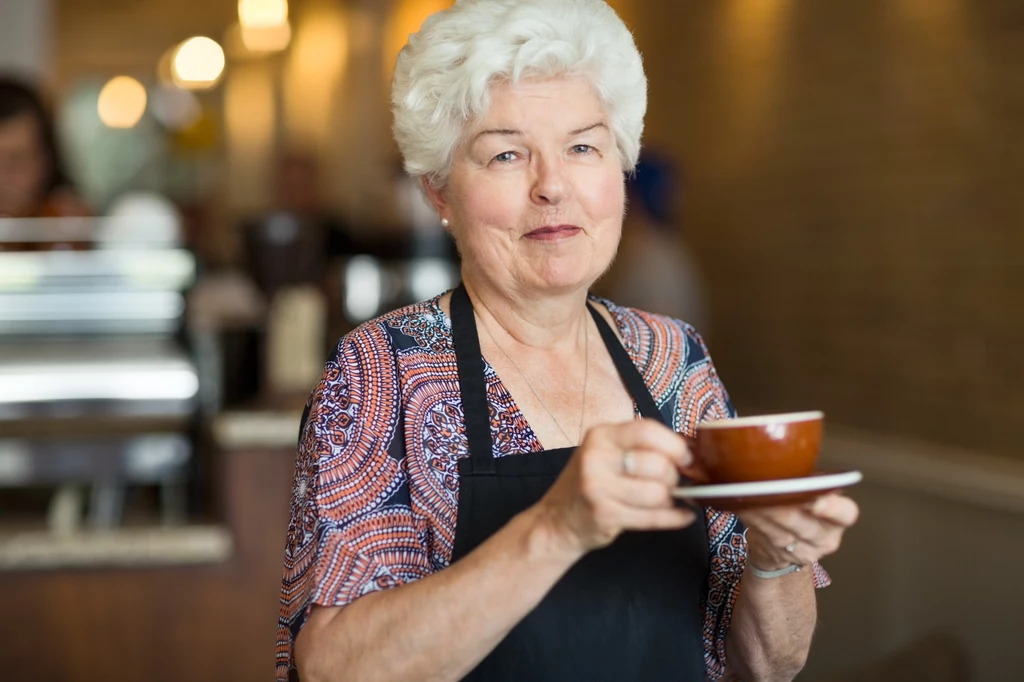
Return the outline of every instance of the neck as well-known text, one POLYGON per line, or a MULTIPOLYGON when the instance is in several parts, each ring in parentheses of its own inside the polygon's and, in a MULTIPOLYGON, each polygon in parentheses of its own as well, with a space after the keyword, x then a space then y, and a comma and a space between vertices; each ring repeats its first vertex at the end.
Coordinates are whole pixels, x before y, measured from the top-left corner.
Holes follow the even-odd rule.
POLYGON ((589 314, 586 307, 587 289, 581 288, 552 294, 548 293, 540 294, 517 289, 510 291, 499 290, 471 277, 464 277, 463 281, 473 303, 477 319, 497 336, 500 332, 519 345, 537 348, 577 350, 583 339, 583 329, 588 323, 589 314))

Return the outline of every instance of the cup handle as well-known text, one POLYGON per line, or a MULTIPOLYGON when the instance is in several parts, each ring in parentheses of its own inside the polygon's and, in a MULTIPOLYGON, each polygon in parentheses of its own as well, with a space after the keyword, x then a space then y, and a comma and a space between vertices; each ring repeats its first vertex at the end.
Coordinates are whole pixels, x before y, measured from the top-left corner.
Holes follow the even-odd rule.
POLYGON ((683 437, 686 443, 688 449, 693 457, 692 463, 688 466, 681 469, 679 484, 680 486, 701 485, 709 483, 710 479, 701 465, 697 457, 697 440, 684 434, 683 437))

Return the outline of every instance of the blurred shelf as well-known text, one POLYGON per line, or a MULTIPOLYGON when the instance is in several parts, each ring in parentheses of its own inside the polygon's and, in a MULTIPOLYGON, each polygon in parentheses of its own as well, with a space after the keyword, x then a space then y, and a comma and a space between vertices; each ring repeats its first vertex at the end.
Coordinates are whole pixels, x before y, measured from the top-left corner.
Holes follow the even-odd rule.
POLYGON ((192 413, 199 388, 198 369, 186 352, 170 339, 152 336, 129 336, 110 339, 86 338, 0 339, 0 421, 59 418, 63 421, 76 418, 182 418, 192 413))
POLYGON ((260 410, 258 411, 246 411, 224 412, 216 417, 213 424, 213 433, 218 446, 225 449, 257 448, 262 449, 296 449, 302 412, 289 410, 281 411, 260 410))
POLYGON ((0 439, 0 489, 7 487, 41 486, 104 481, 125 485, 143 483, 159 484, 176 482, 184 479, 186 467, 192 453, 192 445, 188 438, 179 433, 149 433, 141 435, 85 439, 80 438, 66 439, 55 438, 39 439, 0 439))
POLYGON ((189 526, 169 528, 124 529, 63 535, 37 531, 0 535, 0 571, 82 568, 134 568, 156 566, 211 564, 227 562, 233 555, 233 543, 230 531, 223 526, 189 526))
POLYGON ((184 249, 138 250, 101 251, 5 252, 0 252, 0 292, 15 293, 42 288, 57 291, 84 285, 101 286, 107 290, 118 289, 147 290, 183 290, 194 284, 196 275, 196 258, 184 249))
POLYGON ((149 415, 126 410, 118 411, 108 403, 105 414, 97 412, 94 406, 76 406, 72 409, 63 407, 37 410, 35 414, 22 413, 17 420, 0 418, 0 438, 42 438, 65 437, 86 438, 141 434, 174 431, 183 431, 189 428, 191 418, 184 410, 179 414, 165 414, 167 410, 160 410, 161 414, 149 415), (51 415, 55 412, 60 413, 59 422, 51 415))

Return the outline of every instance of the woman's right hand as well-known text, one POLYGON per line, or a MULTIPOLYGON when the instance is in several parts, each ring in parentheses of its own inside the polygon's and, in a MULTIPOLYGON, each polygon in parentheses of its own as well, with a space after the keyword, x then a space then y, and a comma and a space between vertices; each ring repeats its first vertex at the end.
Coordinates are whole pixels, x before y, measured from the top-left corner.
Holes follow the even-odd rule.
POLYGON ((597 426, 590 429, 555 483, 535 507, 545 528, 562 547, 579 555, 609 545, 625 530, 659 530, 684 528, 695 520, 695 511, 674 506, 671 490, 679 484, 679 478, 693 463, 684 438, 659 422, 645 419, 618 424, 597 426))

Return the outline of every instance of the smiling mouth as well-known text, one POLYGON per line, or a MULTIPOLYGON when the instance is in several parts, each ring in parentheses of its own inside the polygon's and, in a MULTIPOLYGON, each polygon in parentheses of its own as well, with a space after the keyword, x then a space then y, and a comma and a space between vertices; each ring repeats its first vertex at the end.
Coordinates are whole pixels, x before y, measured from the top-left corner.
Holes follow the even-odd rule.
POLYGON ((573 236, 581 232, 583 229, 575 225, 567 224, 562 225, 546 226, 533 230, 525 235, 526 238, 541 240, 554 240, 566 238, 573 236))

